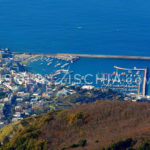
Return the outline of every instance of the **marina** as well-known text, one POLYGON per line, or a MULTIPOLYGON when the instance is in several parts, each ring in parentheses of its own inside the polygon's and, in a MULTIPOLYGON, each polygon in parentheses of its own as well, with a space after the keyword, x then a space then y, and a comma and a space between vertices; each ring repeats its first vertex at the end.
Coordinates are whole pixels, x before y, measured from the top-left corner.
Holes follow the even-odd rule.
MULTIPOLYGON (((48 55, 41 56, 33 55, 31 56, 38 56, 31 59, 31 60, 28 64, 32 69, 41 62, 42 64, 43 69, 42 74, 51 77, 55 80, 61 80, 65 74, 65 78, 63 84, 78 85, 84 85, 92 83, 95 87, 110 88, 115 90, 118 91, 126 93, 135 93, 136 95, 144 97, 150 93, 149 90, 149 85, 147 85, 147 82, 149 78, 149 76, 148 72, 149 68, 147 64, 149 61, 149 57, 141 57, 138 60, 135 56, 133 60, 131 56, 130 55, 128 60, 126 56, 126 60, 119 57, 114 59, 110 58, 101 59, 103 58, 101 58, 97 59, 89 57, 87 57, 89 58, 72 55, 74 56, 67 55, 57 54, 57 56, 51 55, 46 56, 48 55), (100 83, 96 84, 96 79, 90 78, 90 76, 86 77, 87 74, 92 74, 92 76, 98 74, 100 83), (74 78, 75 74, 80 74, 79 79, 74 78), (100 67, 94 67, 96 63, 100 67), (140 65, 139 61, 143 63, 140 63, 144 65, 140 65), (102 67, 103 65, 104 63, 106 67, 102 67), (117 72, 117 80, 115 77, 117 72), (71 59, 65 59, 68 58, 73 58, 73 60, 71 59), (32 64, 36 64, 34 65, 32 67, 32 64), (87 83, 84 82, 87 81, 87 83), (120 66, 122 67, 117 67, 120 66), (70 82, 71 79, 71 84, 70 82)), ((36 70, 37 74, 38 73, 40 72, 36 70)))
POLYGON ((147 68, 138 68, 134 67, 133 69, 117 67, 118 66, 114 66, 114 67, 116 70, 115 74, 102 74, 102 79, 101 77, 102 85, 100 86, 107 88, 109 88, 120 91, 127 93, 125 92, 133 92, 137 94, 139 96, 145 97, 146 96, 146 92, 148 76, 147 74, 148 70, 147 68), (124 72, 120 72, 119 74, 119 71, 126 71, 126 73, 124 72), (138 74, 137 76, 137 72, 138 70, 138 74), (128 72, 131 71, 133 72, 128 72))

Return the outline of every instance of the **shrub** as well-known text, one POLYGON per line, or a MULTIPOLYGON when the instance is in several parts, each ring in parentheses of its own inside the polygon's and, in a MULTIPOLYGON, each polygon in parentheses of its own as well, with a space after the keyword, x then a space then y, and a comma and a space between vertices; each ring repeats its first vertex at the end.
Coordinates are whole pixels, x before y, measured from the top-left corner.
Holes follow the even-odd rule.
POLYGON ((105 149, 108 150, 126 150, 126 149, 131 147, 134 143, 134 141, 130 138, 127 139, 123 141, 120 141, 116 143, 113 144, 107 148, 105 149))
POLYGON ((87 141, 85 140, 80 140, 77 144, 73 144, 70 146, 68 147, 70 148, 83 147, 86 145, 87 141))
POLYGON ((145 143, 141 145, 138 149, 139 150, 150 150, 150 144, 146 142, 145 143))
POLYGON ((21 123, 22 126, 27 126, 29 124, 27 120, 22 120, 21 123))
POLYGON ((86 119, 88 116, 88 115, 82 112, 76 112, 78 113, 73 113, 68 115, 68 121, 69 125, 74 125, 79 126, 85 123, 86 123, 86 119))
POLYGON ((87 141, 85 140, 80 140, 78 143, 79 146, 84 147, 86 145, 87 141))

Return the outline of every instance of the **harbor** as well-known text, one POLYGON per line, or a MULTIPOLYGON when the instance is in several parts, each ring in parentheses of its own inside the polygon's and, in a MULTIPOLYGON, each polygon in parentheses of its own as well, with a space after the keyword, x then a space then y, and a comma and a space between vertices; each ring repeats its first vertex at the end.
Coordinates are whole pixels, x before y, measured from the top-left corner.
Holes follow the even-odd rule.
MULTIPOLYGON (((52 80, 56 84, 84 86, 91 85, 89 86, 100 87, 106 89, 111 89, 127 94, 134 94, 139 97, 145 97, 150 94, 150 89, 148 81, 149 81, 149 71, 150 67, 148 67, 148 63, 150 59, 150 57, 129 56, 99 55, 91 55, 85 54, 87 55, 77 54, 53 54, 21 53, 12 53, 15 61, 19 61, 22 65, 26 66, 27 70, 37 74, 40 74, 48 79, 52 80)), ((9 49, 4 50, 9 52, 9 49)))
POLYGON ((73 75, 80 74, 81 76, 81 80, 80 85, 87 85, 84 82, 85 78, 89 83, 93 83, 92 85, 96 87, 109 88, 125 93, 133 93, 139 96, 144 97, 150 94, 149 87, 149 85, 147 85, 147 81, 149 80, 149 76, 148 71, 149 70, 148 63, 150 58, 148 57, 140 57, 140 60, 136 57, 131 56, 125 57, 127 59, 122 59, 119 57, 113 59, 109 57, 88 57, 89 55, 86 57, 80 57, 80 55, 75 56, 75 55, 64 54, 46 55, 35 55, 34 53, 33 57, 28 64, 29 65, 31 70, 33 69, 37 73, 41 72, 44 76, 45 75, 51 79, 52 75, 54 80, 61 80, 64 75, 66 75, 66 78, 64 80, 64 84, 68 84, 69 80, 71 80, 70 84, 74 85, 78 85, 77 79, 74 79, 73 75), (91 79, 89 75, 87 79, 86 77, 87 74, 92 74, 92 76, 96 74, 100 74, 100 82, 102 83, 96 84, 96 83, 95 79, 91 79), (119 79, 116 83, 114 78, 116 74, 117 71, 120 78, 120 81, 119 79), (34 68, 39 65, 42 66, 42 73, 41 71, 41 67, 37 67, 37 69, 34 68), (130 82, 129 78, 133 78, 130 82), (100 67, 95 67, 98 65, 100 67), (71 75, 71 77, 68 76, 71 75))

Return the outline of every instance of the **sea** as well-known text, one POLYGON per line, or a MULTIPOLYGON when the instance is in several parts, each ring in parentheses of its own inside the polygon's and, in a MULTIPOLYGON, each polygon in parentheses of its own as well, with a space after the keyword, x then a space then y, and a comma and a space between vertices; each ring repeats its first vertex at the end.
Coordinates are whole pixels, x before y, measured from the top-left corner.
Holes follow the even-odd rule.
MULTIPOLYGON (((150 56, 150 0, 128 0, 124 1, 118 0, 20 0, 0 0, 0 47, 3 48, 9 47, 11 51, 17 52, 58 53, 93 54, 119 55, 142 56, 150 56)), ((133 68, 133 67, 142 68, 148 67, 150 70, 150 61, 134 60, 104 59, 97 59, 83 58, 71 65, 71 69, 78 73, 83 74, 91 73, 92 74, 104 72, 110 73, 114 71, 114 66, 133 68)), ((36 63, 28 64, 31 71, 44 75, 53 71, 51 67, 46 67, 44 71, 36 63)))

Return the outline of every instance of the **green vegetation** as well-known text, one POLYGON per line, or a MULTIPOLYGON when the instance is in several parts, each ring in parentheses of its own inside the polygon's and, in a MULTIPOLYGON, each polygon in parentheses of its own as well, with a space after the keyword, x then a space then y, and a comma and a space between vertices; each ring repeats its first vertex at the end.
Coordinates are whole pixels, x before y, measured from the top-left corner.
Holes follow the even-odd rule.
MULTIPOLYGON (((124 99, 124 95, 115 91, 114 91, 110 89, 105 89, 95 88, 91 90, 81 89, 81 87, 72 87, 72 91, 73 89, 76 93, 71 95, 58 97, 57 96, 52 98, 51 101, 52 101, 51 106, 53 106, 56 108, 54 109, 60 110, 69 108, 73 106, 76 106, 80 104, 91 103, 95 102, 97 100, 120 100, 120 101, 124 99)), ((60 88, 61 90, 61 87, 60 88)))
POLYGON ((150 150, 150 143, 145 142, 137 149, 140 150, 150 150))
POLYGON ((115 143, 110 146, 106 148, 103 148, 103 150, 127 150, 128 149, 129 150, 130 147, 130 150, 131 150, 132 146, 137 142, 134 141, 130 138, 127 139, 123 141, 120 141, 116 143, 115 143))
POLYGON ((150 150, 150 142, 148 142, 144 140, 138 147, 136 146, 137 142, 138 141, 131 139, 133 138, 128 138, 128 139, 121 141, 119 141, 113 144, 106 148, 102 148, 102 150, 150 150))
MULTIPOLYGON (((50 114, 47 114, 42 117, 32 118, 28 118, 25 120, 18 122, 17 125, 18 125, 22 126, 17 128, 19 129, 16 131, 16 135, 14 136, 10 142, 8 142, 9 140, 8 138, 7 145, 5 141, 6 146, 2 146, 1 149, 4 150, 6 149, 11 150, 47 150, 47 140, 45 140, 40 137, 41 133, 40 127, 41 129, 42 125, 48 123, 52 118, 50 114)), ((13 128, 15 124, 13 124, 4 130, 3 128, 2 132, 8 135, 9 134, 13 131, 14 128, 13 128), (4 132, 6 131, 9 132, 9 133, 4 132)), ((5 139, 3 136, 4 140, 5 140, 6 136, 5 139)))
POLYGON ((88 118, 88 114, 82 112, 78 112, 76 113, 68 114, 67 118, 68 122, 69 125, 73 125, 80 126, 85 123, 86 123, 86 119, 88 118))
POLYGON ((80 140, 77 144, 73 144, 70 146, 68 147, 71 148, 80 147, 84 147, 86 145, 87 141, 85 140, 80 140))
POLYGON ((0 99, 7 97, 7 93, 0 91, 0 99))
POLYGON ((84 147, 86 146, 87 142, 86 140, 79 140, 78 143, 70 145, 70 146, 62 148, 61 150, 66 150, 71 148, 84 147))
POLYGON ((16 122, 8 125, 7 125, 1 129, 0 130, 0 140, 1 144, 6 143, 9 136, 13 135, 13 133, 14 135, 17 130, 22 128, 23 127, 21 123, 20 125, 20 122, 16 122))

